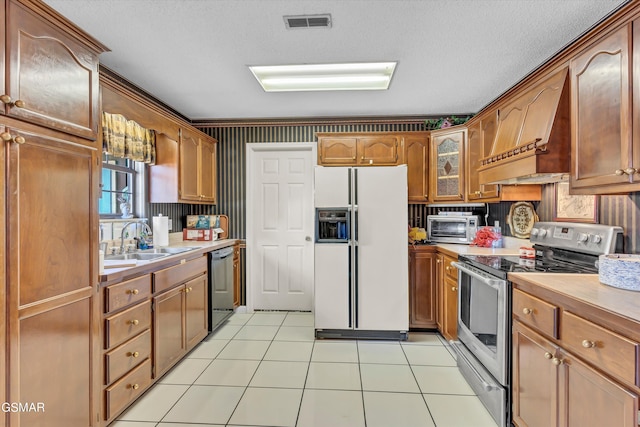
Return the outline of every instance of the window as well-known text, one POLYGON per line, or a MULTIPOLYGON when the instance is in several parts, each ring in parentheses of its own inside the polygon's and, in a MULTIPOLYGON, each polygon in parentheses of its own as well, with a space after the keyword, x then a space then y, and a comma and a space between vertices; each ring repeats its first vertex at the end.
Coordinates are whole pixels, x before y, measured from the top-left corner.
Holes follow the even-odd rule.
POLYGON ((144 164, 129 159, 117 158, 103 152, 102 175, 102 193, 99 202, 99 213, 101 217, 108 218, 121 217, 123 214, 120 203, 127 202, 133 214, 139 216, 142 212, 136 212, 140 201, 144 199, 141 195, 139 190, 144 186, 139 184, 143 181, 144 164))

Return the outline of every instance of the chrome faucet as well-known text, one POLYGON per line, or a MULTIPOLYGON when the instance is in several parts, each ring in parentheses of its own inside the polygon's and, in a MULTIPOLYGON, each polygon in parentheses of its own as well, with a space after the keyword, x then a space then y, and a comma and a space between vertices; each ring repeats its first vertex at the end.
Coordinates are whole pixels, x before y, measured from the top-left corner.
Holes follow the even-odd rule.
POLYGON ((133 224, 138 224, 142 225, 147 233, 147 235, 152 235, 152 231, 148 224, 146 222, 140 221, 131 221, 126 223, 123 227, 121 231, 121 236, 120 253, 123 254, 124 252, 124 235, 127 228, 128 227, 133 224))

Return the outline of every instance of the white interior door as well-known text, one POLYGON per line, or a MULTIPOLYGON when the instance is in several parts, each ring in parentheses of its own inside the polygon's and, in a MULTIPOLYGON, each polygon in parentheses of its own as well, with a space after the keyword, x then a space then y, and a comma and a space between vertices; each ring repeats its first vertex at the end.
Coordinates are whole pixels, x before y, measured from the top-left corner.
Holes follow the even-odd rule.
POLYGON ((247 144, 247 310, 311 310, 313 299, 313 247, 314 216, 312 184, 315 153, 313 144, 247 144))

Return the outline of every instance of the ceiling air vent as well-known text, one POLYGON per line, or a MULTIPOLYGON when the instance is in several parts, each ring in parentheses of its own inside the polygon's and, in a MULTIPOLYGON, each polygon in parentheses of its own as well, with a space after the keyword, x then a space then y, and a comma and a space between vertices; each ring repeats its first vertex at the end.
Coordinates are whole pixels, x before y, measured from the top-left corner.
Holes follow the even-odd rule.
POLYGON ((306 15, 288 16, 284 16, 285 25, 287 29, 310 28, 331 28, 331 14, 321 14, 319 15, 306 15))

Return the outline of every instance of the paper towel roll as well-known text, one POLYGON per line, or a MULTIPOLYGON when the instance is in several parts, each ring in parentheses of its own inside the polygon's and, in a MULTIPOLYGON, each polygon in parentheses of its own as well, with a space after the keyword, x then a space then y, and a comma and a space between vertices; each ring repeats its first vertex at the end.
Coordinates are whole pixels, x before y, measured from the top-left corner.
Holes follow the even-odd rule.
POLYGON ((169 226, 168 217, 160 215, 161 216, 154 216, 152 219, 153 239, 155 247, 168 246, 169 244, 169 226))

